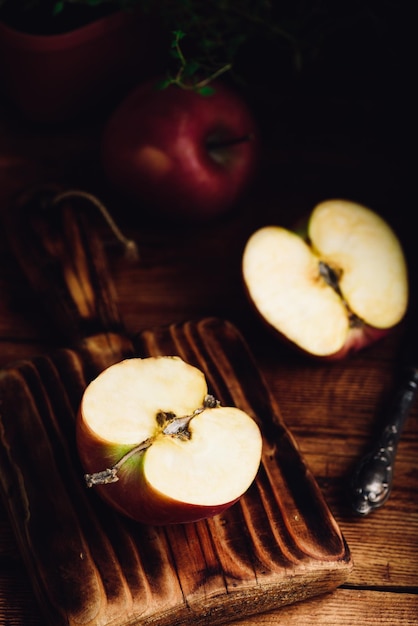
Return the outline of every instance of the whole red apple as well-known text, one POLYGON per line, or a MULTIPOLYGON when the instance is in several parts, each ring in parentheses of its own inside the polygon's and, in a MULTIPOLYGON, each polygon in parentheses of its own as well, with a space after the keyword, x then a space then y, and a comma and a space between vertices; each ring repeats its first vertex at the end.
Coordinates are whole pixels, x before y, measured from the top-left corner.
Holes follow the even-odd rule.
POLYGON ((175 85, 160 90, 155 80, 138 86, 119 106, 110 117, 104 129, 102 147, 102 162, 105 173, 112 184, 140 203, 140 208, 166 217, 201 221, 213 218, 226 212, 234 206, 253 178, 258 160, 260 142, 256 122, 245 101, 240 95, 219 80, 213 82, 213 93, 206 95, 175 85))

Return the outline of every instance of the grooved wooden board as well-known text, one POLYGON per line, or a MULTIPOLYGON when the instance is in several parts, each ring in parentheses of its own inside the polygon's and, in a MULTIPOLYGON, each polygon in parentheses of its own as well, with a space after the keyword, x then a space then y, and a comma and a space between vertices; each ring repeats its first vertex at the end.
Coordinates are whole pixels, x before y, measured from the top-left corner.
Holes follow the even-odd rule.
POLYGON ((45 356, 11 365, 0 373, 0 488, 36 593, 51 626, 177 626, 226 623, 334 589, 347 578, 352 566, 349 551, 338 527, 280 415, 279 407, 267 388, 241 334, 229 322, 211 318, 141 333, 132 343, 119 334, 103 334, 85 340, 77 349, 62 349, 45 356), (196 524, 154 527, 137 524, 116 514, 85 487, 75 447, 73 420, 87 382, 106 366, 129 355, 143 355, 176 354, 204 370, 211 392, 224 404, 233 404, 252 414, 262 428, 264 440, 263 460, 257 479, 244 497, 225 514, 196 524))

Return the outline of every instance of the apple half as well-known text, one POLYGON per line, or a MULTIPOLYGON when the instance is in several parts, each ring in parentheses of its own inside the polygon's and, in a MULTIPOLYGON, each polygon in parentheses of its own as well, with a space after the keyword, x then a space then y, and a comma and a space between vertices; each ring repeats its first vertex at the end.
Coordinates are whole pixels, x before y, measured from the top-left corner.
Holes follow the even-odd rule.
POLYGON ((376 213, 364 206, 345 200, 328 200, 317 205, 309 217, 306 236, 278 226, 266 226, 254 232, 247 242, 243 254, 242 267, 244 284, 249 298, 267 325, 304 352, 316 357, 337 359, 362 348, 385 335, 403 319, 408 305, 408 274, 406 261, 401 244, 391 227, 376 213))
POLYGON ((204 374, 197 368, 174 356, 125 359, 111 366, 98 375, 87 387, 82 398, 76 421, 76 440, 87 486, 95 488, 106 502, 123 514, 139 522, 155 525, 193 522, 221 513, 237 501, 247 490, 255 479, 261 461, 262 437, 259 427, 251 416, 236 407, 224 407, 209 394, 204 374))

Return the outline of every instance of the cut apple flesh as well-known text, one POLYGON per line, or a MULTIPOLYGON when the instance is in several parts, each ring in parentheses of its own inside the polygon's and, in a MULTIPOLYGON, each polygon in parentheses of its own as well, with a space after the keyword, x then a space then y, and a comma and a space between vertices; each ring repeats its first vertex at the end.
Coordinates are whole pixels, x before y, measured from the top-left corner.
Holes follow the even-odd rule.
POLYGON ((408 296, 407 273, 405 258, 399 241, 390 227, 380 216, 362 206, 345 201, 328 201, 317 206, 312 215, 309 226, 309 237, 314 248, 325 262, 330 259, 331 264, 341 269, 340 289, 352 312, 368 324, 376 328, 389 328, 401 321, 406 309, 408 296))
POLYGON ((299 236, 283 228, 277 227, 267 227, 256 232, 248 243, 245 251, 243 268, 245 280, 250 296, 259 312, 266 321, 290 340, 302 348, 314 354, 331 354, 339 350, 346 340, 349 328, 346 308, 341 299, 320 274, 319 259, 299 236))
POLYGON ((190 422, 190 440, 167 436, 158 438, 148 450, 144 459, 144 475, 152 488, 179 501, 196 505, 211 506, 217 503, 231 502, 246 491, 253 481, 259 467, 261 451, 261 440, 259 430, 255 422, 244 412, 234 407, 207 408, 190 422))
POLYGON ((137 444, 155 435, 158 426, 155 417, 160 412, 173 412, 176 416, 192 414, 197 407, 201 406, 207 393, 207 385, 202 372, 176 357, 165 357, 149 359, 127 359, 116 364, 112 369, 108 368, 90 383, 82 400, 81 411, 89 428, 101 439, 116 444, 137 444))
POLYGON ((405 314, 408 300, 407 268, 401 245, 392 230, 377 214, 362 206, 351 202, 335 200, 322 203, 315 208, 309 220, 307 240, 284 228, 273 226, 264 227, 252 235, 247 243, 243 257, 243 277, 250 298, 265 321, 305 351, 318 356, 332 355, 342 350, 355 324, 364 324, 377 329, 387 329, 397 324, 405 314))

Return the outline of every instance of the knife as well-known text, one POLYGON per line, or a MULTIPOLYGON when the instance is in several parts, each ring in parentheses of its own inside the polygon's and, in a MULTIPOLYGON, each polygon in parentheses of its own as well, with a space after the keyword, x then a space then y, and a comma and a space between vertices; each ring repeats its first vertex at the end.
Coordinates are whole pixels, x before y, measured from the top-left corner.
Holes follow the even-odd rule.
POLYGON ((402 360, 409 364, 404 367, 402 376, 379 434, 373 446, 358 462, 349 481, 349 497, 351 506, 354 512, 361 516, 365 516, 384 505, 391 493, 394 474, 394 467, 398 445, 404 426, 418 397, 418 365, 410 365, 417 362, 414 356, 416 340, 416 332, 412 338, 410 333, 406 333, 407 357, 402 360))

